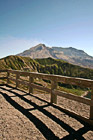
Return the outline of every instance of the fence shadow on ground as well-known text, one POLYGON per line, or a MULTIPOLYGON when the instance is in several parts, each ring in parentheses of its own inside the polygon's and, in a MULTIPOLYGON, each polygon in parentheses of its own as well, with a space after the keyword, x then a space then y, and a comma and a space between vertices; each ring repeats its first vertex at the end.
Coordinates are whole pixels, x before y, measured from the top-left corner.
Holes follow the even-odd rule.
POLYGON ((58 109, 63 112, 70 116, 70 114, 66 112, 65 111, 65 110, 60 108, 57 106, 53 104, 51 104, 45 100, 38 97, 34 95, 30 94, 28 95, 31 96, 43 102, 47 103, 46 105, 40 106, 33 102, 34 101, 29 100, 26 98, 24 97, 29 94, 25 92, 24 91, 24 95, 21 95, 14 91, 11 90, 15 88, 7 89, 6 88, 2 86, 3 87, 0 87, 3 91, 2 93, 1 91, 0 93, 5 99, 8 103, 9 103, 15 108, 28 118, 36 127, 43 135, 47 140, 75 140, 73 139, 80 140, 85 140, 85 139, 82 135, 86 133, 91 130, 93 130, 92 126, 89 125, 84 122, 76 117, 72 115, 71 117, 75 118, 76 119, 81 123, 83 124, 83 127, 78 130, 77 131, 72 128, 72 127, 65 123, 54 115, 49 112, 43 108, 46 107, 51 106, 57 109, 58 109), (52 130, 47 127, 46 124, 43 123, 42 120, 38 119, 36 116, 31 113, 31 110, 35 110, 35 109, 39 111, 48 117, 59 125, 69 133, 69 134, 61 139, 54 134, 52 130), (18 103, 12 99, 13 96, 18 97, 25 102, 32 106, 33 106, 33 108, 29 110, 30 109, 26 109, 18 103), (11 96, 7 95, 7 91, 15 95, 12 96, 11 94, 11 96), (5 94, 4 92, 5 91, 5 94))

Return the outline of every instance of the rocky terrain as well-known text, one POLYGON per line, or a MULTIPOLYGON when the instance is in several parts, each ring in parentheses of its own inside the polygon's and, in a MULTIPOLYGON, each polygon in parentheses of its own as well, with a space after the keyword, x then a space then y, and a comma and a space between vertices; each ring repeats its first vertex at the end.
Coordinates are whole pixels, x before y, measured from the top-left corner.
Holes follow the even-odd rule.
POLYGON ((17 55, 22 56, 24 56, 34 58, 32 59, 39 58, 47 58, 49 57, 57 59, 61 59, 73 64, 89 68, 92 68, 93 70, 93 57, 88 55, 87 53, 82 50, 79 50, 72 47, 65 48, 61 47, 48 47, 44 44, 39 44, 17 55))
MULTIPOLYGON (((50 95, 45 93, 39 94, 41 93, 29 94, 28 93, 12 88, 13 87, 0 86, 0 140, 93 140, 93 128, 89 125, 80 120, 75 117, 70 115, 63 110, 65 109, 59 109, 56 105, 52 105, 48 102, 50 102, 50 95)), ((62 97, 63 98, 58 97, 58 105, 62 108, 68 109, 73 111, 84 117, 89 117, 89 106, 69 100, 66 99, 62 97)))

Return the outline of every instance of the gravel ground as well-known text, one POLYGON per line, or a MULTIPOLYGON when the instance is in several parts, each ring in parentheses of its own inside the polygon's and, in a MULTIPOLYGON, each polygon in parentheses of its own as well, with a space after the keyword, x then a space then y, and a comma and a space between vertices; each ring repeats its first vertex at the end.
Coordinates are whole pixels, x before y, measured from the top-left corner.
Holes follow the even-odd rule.
MULTIPOLYGON (((48 94, 29 94, 25 92, 9 87, 4 86, 0 86, 0 140, 93 140, 93 131, 92 127, 77 119, 67 114, 63 111, 59 109, 58 109, 56 105, 52 105, 49 103, 50 99, 50 95, 48 94)), ((80 115, 85 117, 89 117, 89 106, 82 104, 60 97, 58 97, 58 105, 66 109, 72 110, 79 114, 80 115)))

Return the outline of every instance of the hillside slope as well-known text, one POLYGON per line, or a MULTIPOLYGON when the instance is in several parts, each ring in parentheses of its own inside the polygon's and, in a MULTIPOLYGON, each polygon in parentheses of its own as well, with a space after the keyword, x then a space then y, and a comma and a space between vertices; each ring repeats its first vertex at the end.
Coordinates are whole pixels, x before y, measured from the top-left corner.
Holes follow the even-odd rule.
POLYGON ((28 57, 14 56, 7 56, 7 57, 0 59, 0 69, 11 69, 18 70, 31 71, 35 71, 33 72, 37 71, 37 65, 39 65, 38 62, 37 62, 34 60, 28 57))
POLYGON ((49 58, 45 58, 43 59, 34 59, 40 64, 41 64, 40 70, 39 71, 43 73, 48 73, 52 74, 61 75, 73 77, 77 77, 84 78, 93 79, 93 70, 88 68, 84 68, 76 65, 74 65, 62 60, 49 58))
POLYGON ((31 48, 17 55, 20 56, 24 56, 34 58, 32 59, 39 58, 47 58, 49 57, 57 59, 61 59, 73 64, 89 68, 92 68, 93 70, 93 57, 91 56, 90 56, 82 50, 79 50, 71 47, 67 48, 57 47, 51 47, 51 48, 46 46, 43 44, 38 44, 38 45, 31 48))
POLYGON ((0 59, 0 69, 11 69, 27 71, 36 72, 52 74, 61 75, 69 76, 74 77, 79 77, 84 78, 93 79, 93 70, 91 69, 85 68, 71 64, 65 61, 51 58, 40 59, 36 59, 34 60, 29 57, 13 56, 10 56, 0 59))

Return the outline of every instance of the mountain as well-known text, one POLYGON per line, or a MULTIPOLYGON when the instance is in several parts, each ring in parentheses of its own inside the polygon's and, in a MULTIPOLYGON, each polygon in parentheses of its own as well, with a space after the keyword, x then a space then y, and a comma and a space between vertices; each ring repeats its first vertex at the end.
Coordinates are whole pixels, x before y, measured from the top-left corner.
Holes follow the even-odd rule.
POLYGON ((38 45, 27 50, 26 49, 23 53, 17 54, 20 56, 27 56, 33 58, 33 59, 38 58, 44 58, 53 57, 51 53, 51 51, 52 53, 51 48, 47 47, 43 44, 38 44, 38 45))
POLYGON ((85 78, 89 79, 93 79, 93 70, 88 68, 84 68, 76 65, 74 65, 62 60, 50 58, 49 56, 49 58, 37 59, 31 59, 30 57, 14 56, 10 56, 0 59, 0 69, 9 69, 20 70, 24 71, 37 72, 51 74, 61 75, 75 77, 85 78))
POLYGON ((48 47, 44 45, 46 44, 39 44, 17 55, 20 56, 30 57, 34 59, 37 58, 47 58, 49 57, 57 59, 61 59, 73 64, 88 68, 92 68, 93 70, 93 57, 91 56, 90 56, 82 50, 80 50, 70 47, 66 48, 58 47, 48 47))

